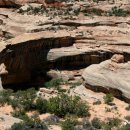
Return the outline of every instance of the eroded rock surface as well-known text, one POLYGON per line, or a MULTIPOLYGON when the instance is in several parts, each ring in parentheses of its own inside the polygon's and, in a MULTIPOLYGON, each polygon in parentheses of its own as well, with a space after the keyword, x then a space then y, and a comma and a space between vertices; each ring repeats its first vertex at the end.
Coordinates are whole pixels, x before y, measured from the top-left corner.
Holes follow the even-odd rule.
POLYGON ((28 3, 38 3, 45 4, 45 1, 43 0, 1 0, 0 2, 0 6, 5 7, 15 7, 19 5, 22 5, 28 3))
MULTIPOLYGON (((0 8, 0 64, 4 64, 6 69, 2 75, 2 81, 3 85, 14 84, 28 83, 35 84, 44 82, 47 72, 51 69, 60 69, 61 71, 67 69, 71 70, 84 68, 89 65, 93 64, 97 64, 101 62, 110 58, 114 54, 123 54, 125 58, 120 61, 130 61, 130 25, 129 8, 126 8, 130 2, 126 1, 127 2, 115 0, 113 4, 109 1, 98 1, 98 3, 91 1, 76 1, 72 2, 67 0, 64 4, 68 5, 61 8, 56 8, 48 7, 44 8, 41 4, 36 5, 40 1, 33 1, 36 4, 27 4, 19 8, 5 8, 0 8), (118 8, 127 9, 127 14, 124 18, 124 13, 119 15, 114 13, 119 11, 113 12, 112 16, 108 16, 110 10, 113 11, 112 8, 116 5, 118 8), (98 11, 94 8, 102 10, 101 15, 97 14, 98 11), (20 12, 21 8, 23 8, 26 10, 20 12), (30 8, 30 9, 25 9, 26 6, 30 8)), ((18 1, 24 3, 32 1, 25 1, 18 1)))
MULTIPOLYGON (((107 60, 99 64, 95 64, 90 66, 85 69, 82 75, 82 76, 85 81, 85 85, 91 89, 95 90, 96 91, 111 92, 116 96, 124 98, 130 99, 130 62, 121 63, 119 62, 115 62, 113 61, 113 57, 115 57, 118 55, 114 55, 111 60, 107 60)), ((121 56, 118 56, 119 59, 119 57, 122 58, 121 56)))

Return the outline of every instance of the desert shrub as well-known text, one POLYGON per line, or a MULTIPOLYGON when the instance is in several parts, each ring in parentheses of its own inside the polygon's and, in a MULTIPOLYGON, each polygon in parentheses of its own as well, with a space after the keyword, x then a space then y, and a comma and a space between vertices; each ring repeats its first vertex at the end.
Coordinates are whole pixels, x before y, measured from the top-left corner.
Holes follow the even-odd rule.
POLYGON ((130 121, 130 116, 126 116, 125 119, 129 121, 130 121))
POLYGON ((12 126, 10 130, 48 130, 47 126, 42 122, 40 120, 38 117, 30 117, 32 118, 27 118, 27 120, 24 120, 24 121, 20 123, 16 123, 12 126))
POLYGON ((105 107, 105 112, 111 112, 113 110, 111 108, 105 107))
POLYGON ((130 103, 125 109, 128 111, 130 110, 130 103))
POLYGON ((130 124, 125 124, 127 125, 122 126, 121 130, 130 130, 130 124))
POLYGON ((130 14, 130 11, 125 10, 115 6, 115 7, 112 8, 111 11, 107 12, 109 13, 109 16, 114 16, 112 15, 117 16, 126 16, 130 14))
POLYGON ((94 8, 90 11, 93 13, 99 16, 102 16, 102 11, 99 9, 94 8))
POLYGON ((63 82, 64 81, 60 78, 61 79, 53 79, 48 82, 45 83, 45 87, 49 88, 54 87, 57 89, 59 89, 59 84, 60 86, 63 82))
POLYGON ((99 100, 97 100, 93 102, 93 105, 100 105, 101 103, 101 101, 99 100))
POLYGON ((14 111, 11 113, 13 117, 14 117, 24 120, 28 120, 28 118, 29 118, 25 112, 26 111, 19 110, 15 110, 17 111, 14 111))
POLYGON ((90 115, 88 111, 89 109, 89 107, 82 102, 79 102, 75 104, 75 107, 74 112, 77 116, 81 117, 88 116, 90 115))
POLYGON ((103 98, 105 103, 107 104, 111 103, 114 99, 113 95, 110 93, 111 94, 106 94, 103 98))
POLYGON ((74 82, 76 83, 71 83, 71 87, 69 88, 74 88, 82 84, 81 82, 74 82))
POLYGON ((84 119, 86 120, 83 120, 83 125, 82 123, 83 129, 88 130, 94 130, 94 129, 91 123, 88 119, 84 119))
POLYGON ((63 122, 61 126, 62 126, 62 130, 75 130, 75 127, 77 123, 77 121, 70 118, 67 119, 63 122))
POLYGON ((35 107, 40 113, 45 113, 47 110, 47 105, 48 101, 45 99, 39 98, 36 100, 35 107))
POLYGON ((10 89, 6 90, 0 91, 0 105, 2 105, 2 106, 7 103, 8 105, 11 99, 10 98, 11 94, 12 96, 13 90, 10 89))
POLYGON ((101 129, 102 127, 102 122, 99 120, 101 119, 95 118, 92 120, 92 125, 94 128, 101 129))
POLYGON ((27 91, 21 91, 21 90, 16 92, 14 95, 14 97, 11 101, 11 104, 14 109, 16 109, 28 111, 34 109, 35 105, 34 107, 34 101, 36 97, 36 92, 34 88, 30 88, 30 89, 25 90, 27 91))
POLYGON ((92 2, 99 3, 100 0, 92 0, 94 1, 92 2))
POLYGON ((79 97, 75 96, 76 97, 69 96, 65 94, 61 94, 56 97, 53 97, 49 99, 48 104, 48 111, 57 115, 61 117, 63 117, 67 114, 74 114, 78 116, 88 116, 89 114, 89 108, 86 104, 82 103, 79 97))
POLYGON ((117 118, 108 118, 108 122, 107 123, 112 127, 116 127, 120 125, 121 124, 121 120, 117 118))
POLYGON ((64 93, 68 90, 60 88, 59 88, 58 91, 60 93, 64 93))
POLYGON ((18 13, 23 13, 21 14, 27 13, 36 15, 37 14, 43 14, 45 12, 45 8, 38 6, 40 7, 32 7, 30 4, 26 10, 23 10, 21 7, 18 11, 18 13))
POLYGON ((120 127, 121 123, 121 120, 117 118, 108 118, 107 122, 104 122, 102 126, 103 130, 111 130, 115 127, 118 127, 116 128, 120 127))

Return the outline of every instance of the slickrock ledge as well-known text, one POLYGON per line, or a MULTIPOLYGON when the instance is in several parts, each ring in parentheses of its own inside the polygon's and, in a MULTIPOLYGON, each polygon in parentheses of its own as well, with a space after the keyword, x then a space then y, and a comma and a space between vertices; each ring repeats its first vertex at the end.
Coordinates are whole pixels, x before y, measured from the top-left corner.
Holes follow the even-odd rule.
POLYGON ((86 87, 90 88, 91 89, 96 91, 100 91, 112 93, 116 96, 120 98, 123 98, 127 100, 128 101, 130 101, 130 62, 126 62, 122 63, 118 62, 121 58, 122 60, 122 56, 113 56, 112 59, 104 61, 99 64, 94 64, 86 68, 83 73, 82 76, 84 80, 86 87), (116 61, 116 62, 112 60, 118 57, 116 61))
MULTIPOLYGON (((85 15, 86 7, 88 7, 87 9, 95 7, 96 4, 98 9, 99 6, 94 2, 87 2, 75 1, 75 3, 67 1, 68 6, 62 8, 61 10, 57 8, 58 14, 54 14, 55 10, 53 7, 53 9, 48 7, 46 9, 36 2, 35 4, 29 4, 25 5, 18 9, 14 8, 0 8, 0 64, 4 65, 6 69, 0 68, 2 71, 1 76, 3 85, 29 83, 33 85, 44 81, 47 73, 51 69, 60 69, 61 71, 67 69, 73 70, 74 69, 82 69, 92 64, 97 64, 103 61, 111 58, 113 54, 124 54, 124 61, 130 61, 130 17, 126 16, 127 17, 119 16, 119 17, 103 15, 102 16, 96 15, 85 15), (39 12, 35 14, 35 8, 37 8, 39 12), (19 12, 21 8, 24 8, 23 12, 19 12), (79 11, 79 15, 75 14, 76 11, 79 11), (28 13, 28 7, 31 7, 31 9, 28 13), (67 10, 69 14, 65 14, 67 10)), ((104 5, 104 1, 100 1, 100 5, 104 5)), ((120 4, 115 3, 116 6, 120 4)), ((109 3, 110 7, 112 5, 109 3)), ((24 1, 25 3, 28 1, 24 1)), ((122 4, 125 5, 125 3, 122 4)))

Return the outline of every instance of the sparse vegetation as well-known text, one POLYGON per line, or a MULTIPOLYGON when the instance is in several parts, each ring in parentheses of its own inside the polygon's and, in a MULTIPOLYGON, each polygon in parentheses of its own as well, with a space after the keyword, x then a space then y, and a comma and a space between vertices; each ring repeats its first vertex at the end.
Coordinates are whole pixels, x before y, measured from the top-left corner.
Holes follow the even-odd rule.
POLYGON ((40 113, 44 113, 47 112, 47 107, 48 101, 45 99, 39 98, 36 100, 35 107, 36 105, 36 111, 37 109, 40 113))
POLYGON ((6 90, 0 91, 0 105, 2 106, 6 104, 9 104, 11 99, 11 96, 13 92, 13 90, 8 89, 6 90))
POLYGON ((130 130, 130 124, 127 124, 125 125, 120 129, 123 130, 130 130))
POLYGON ((99 100, 95 101, 94 100, 93 105, 100 105, 101 103, 101 101, 99 100))
POLYGON ((115 6, 115 7, 112 8, 111 11, 108 12, 109 16, 124 16, 124 17, 128 15, 130 15, 130 11, 126 10, 120 8, 115 6))
POLYGON ((113 95, 111 93, 109 94, 105 94, 107 95, 103 97, 105 103, 107 104, 111 103, 114 99, 113 95))
POLYGON ((16 123, 12 126, 10 130, 48 130, 47 126, 42 122, 41 122, 39 118, 34 116, 35 117, 28 118, 22 122, 20 123, 16 123))
POLYGON ((59 89, 59 84, 60 86, 63 82, 64 81, 60 78, 61 79, 53 79, 48 82, 45 83, 45 87, 50 88, 55 87, 53 88, 59 89))
POLYGON ((108 117, 107 122, 103 122, 102 127, 103 130, 112 130, 114 127, 119 128, 120 128, 121 124, 121 120, 117 118, 109 118, 108 117))
POLYGON ((130 103, 125 109, 128 111, 130 111, 130 103))
POLYGON ((50 98, 48 104, 48 111, 57 115, 61 117, 63 117, 67 114, 74 114, 78 116, 89 116, 89 109, 88 105, 87 105, 81 101, 79 97, 75 96, 74 97, 66 95, 67 94, 60 94, 62 95, 58 95, 57 97, 50 98))
POLYGON ((101 129, 102 127, 102 123, 99 118, 94 118, 92 121, 92 126, 97 129, 101 129))
POLYGON ((29 117, 27 115, 25 111, 19 110, 15 110, 15 111, 11 113, 13 117, 14 117, 24 120, 28 120, 29 117))
POLYGON ((71 88, 75 88, 77 86, 81 85, 83 83, 79 82, 76 82, 69 85, 71 85, 70 89, 71 88))
POLYGON ((77 121, 73 119, 69 118, 65 120, 62 124, 62 130, 75 130, 75 127, 77 123, 77 121))
POLYGON ((130 115, 128 116, 126 116, 125 119, 129 121, 130 121, 130 115))
POLYGON ((22 110, 27 111, 33 110, 35 108, 34 103, 34 101, 36 97, 36 92, 34 88, 29 88, 31 89, 27 89, 26 91, 17 91, 14 95, 13 93, 13 98, 10 102, 10 103, 14 109, 22 110))

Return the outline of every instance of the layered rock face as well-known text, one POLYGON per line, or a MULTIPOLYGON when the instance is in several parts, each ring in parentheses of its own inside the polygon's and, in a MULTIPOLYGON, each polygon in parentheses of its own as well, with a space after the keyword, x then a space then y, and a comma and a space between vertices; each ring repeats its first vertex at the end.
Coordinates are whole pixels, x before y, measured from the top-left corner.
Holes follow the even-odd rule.
MULTIPOLYGON (((2 83, 3 85, 27 83, 36 84, 44 81, 47 71, 51 69, 60 69, 61 71, 67 69, 71 70, 76 69, 82 69, 92 64, 97 64, 101 62, 111 58, 113 54, 120 54, 124 55, 124 61, 126 62, 130 60, 130 29, 130 25, 129 8, 126 8, 129 2, 114 1, 114 4, 104 1, 99 1, 99 3, 92 1, 79 1, 71 2, 66 2, 66 6, 59 8, 45 8, 40 4, 28 4, 18 9, 8 9, 0 8, 0 70, 0 74, 2 78, 2 83), (102 9, 100 16, 96 12, 100 13, 94 8, 98 9, 102 9), (126 10, 121 10, 122 14, 118 9, 128 9, 126 10), (116 4, 118 8, 113 8, 116 4)), ((119 89, 119 91, 123 91, 125 97, 129 98, 124 91, 119 89)), ((108 60, 107 63, 101 63, 102 66, 109 64, 108 60)), ((22 3, 30 2, 32 1, 18 1, 22 3)), ((115 63, 120 69, 120 61, 119 63, 115 63)), ((114 75, 112 70, 111 75, 114 75)), ((16 3, 12 5, 18 4, 16 0, 16 3)), ((115 61, 116 57, 112 59, 115 61)), ((116 78, 115 80, 112 82, 116 82, 116 78)), ((123 73, 125 73, 125 69, 123 73)))
POLYGON ((31 82, 31 80, 33 81, 36 77, 45 73, 47 69, 51 68, 50 67, 48 62, 47 57, 48 54, 50 49, 53 48, 64 46, 69 46, 73 44, 74 40, 67 32, 49 33, 48 35, 48 32, 39 32, 41 33, 33 34, 26 34, 22 35, 10 40, 6 41, 7 44, 5 49, 2 50, 1 55, 1 63, 4 63, 8 72, 8 74, 2 74, 3 79, 3 83, 7 84, 18 83, 31 82), (59 33, 61 33, 60 37, 59 34, 59 33))
POLYGON ((0 75, 2 75, 2 79, 3 85, 25 83, 39 82, 39 80, 44 80, 45 73, 50 69, 79 69, 87 66, 92 64, 99 63, 105 60, 110 58, 114 53, 120 53, 125 55, 125 61, 130 60, 129 33, 129 26, 121 27, 120 26, 125 23, 129 23, 129 18, 122 18, 122 17, 114 19, 113 17, 109 18, 105 17, 95 17, 93 18, 87 17, 81 20, 77 19, 73 20, 65 20, 54 18, 53 20, 49 20, 49 18, 44 16, 32 15, 23 15, 7 10, 2 9, 3 11, 1 16, 0 14, 0 19, 2 20, 1 29, 1 37, 0 50, 1 48, 0 57, 0 63, 6 65, 6 71, 0 75), (38 78, 38 81, 34 80, 38 78))
POLYGON ((45 4, 44 0, 1 0, 0 3, 0 7, 15 7, 19 5, 22 5, 28 3, 36 3, 45 4))
POLYGON ((130 62, 122 62, 124 61, 123 56, 119 55, 115 55, 109 60, 107 60, 99 64, 95 64, 90 66, 85 69, 82 75, 82 76, 85 81, 85 85, 91 89, 98 91, 108 92, 112 92, 115 96, 120 97, 130 99, 130 75, 129 77, 130 69, 130 62))

